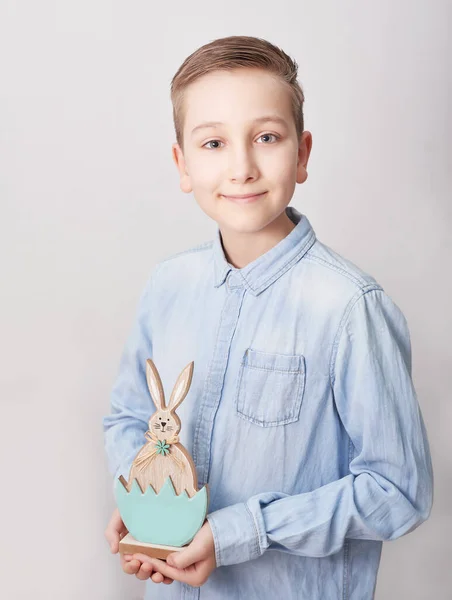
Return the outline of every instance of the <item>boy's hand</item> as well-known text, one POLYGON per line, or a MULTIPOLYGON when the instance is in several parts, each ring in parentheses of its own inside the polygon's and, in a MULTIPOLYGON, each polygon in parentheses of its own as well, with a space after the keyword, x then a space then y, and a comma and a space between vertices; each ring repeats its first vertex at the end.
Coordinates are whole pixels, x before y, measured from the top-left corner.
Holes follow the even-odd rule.
POLYGON ((216 567, 215 551, 213 535, 208 521, 206 521, 188 546, 183 550, 171 553, 167 558, 166 562, 155 558, 150 558, 141 553, 133 554, 133 559, 140 561, 143 565, 148 564, 151 570, 153 569, 166 578, 183 582, 195 587, 199 587, 205 583, 212 572, 216 567))
MULTIPOLYGON (((120 555, 121 567, 126 574, 136 575, 138 579, 143 580, 148 579, 151 575, 151 579, 156 583, 163 583, 168 584, 173 583, 171 579, 158 572, 151 573, 153 570, 152 565, 142 563, 141 561, 132 559, 132 555, 120 555)), ((118 509, 115 510, 105 531, 105 536, 109 544, 112 553, 117 553, 119 550, 119 542, 128 532, 122 520, 118 509)))

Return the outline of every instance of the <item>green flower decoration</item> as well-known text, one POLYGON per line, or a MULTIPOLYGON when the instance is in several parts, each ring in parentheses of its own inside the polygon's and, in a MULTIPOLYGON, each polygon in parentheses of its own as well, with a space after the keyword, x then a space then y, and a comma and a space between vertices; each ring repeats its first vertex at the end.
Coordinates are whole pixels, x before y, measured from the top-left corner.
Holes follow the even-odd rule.
POLYGON ((166 442, 166 440, 161 441, 159 440, 155 446, 157 449, 157 454, 160 454, 165 455, 169 454, 169 450, 170 446, 166 442))

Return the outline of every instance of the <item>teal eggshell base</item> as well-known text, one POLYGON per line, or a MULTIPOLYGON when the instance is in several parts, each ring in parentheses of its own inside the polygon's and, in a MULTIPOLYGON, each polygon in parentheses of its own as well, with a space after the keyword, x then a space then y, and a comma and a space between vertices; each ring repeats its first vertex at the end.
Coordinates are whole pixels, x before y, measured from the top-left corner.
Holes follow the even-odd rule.
POLYGON ((136 480, 133 482, 129 493, 119 479, 115 481, 115 496, 120 515, 127 529, 136 540, 147 543, 180 547, 190 542, 204 523, 206 515, 208 498, 206 485, 202 488, 190 499, 185 490, 178 497, 169 476, 157 495, 150 485, 143 494, 136 480))

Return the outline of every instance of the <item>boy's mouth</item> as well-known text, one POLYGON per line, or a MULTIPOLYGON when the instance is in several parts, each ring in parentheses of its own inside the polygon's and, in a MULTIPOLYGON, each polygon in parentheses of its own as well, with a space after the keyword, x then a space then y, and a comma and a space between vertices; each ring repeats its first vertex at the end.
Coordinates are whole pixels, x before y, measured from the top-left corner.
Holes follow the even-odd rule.
POLYGON ((260 198, 268 192, 263 192, 261 193, 254 194, 234 195, 223 195, 223 197, 234 202, 242 204, 245 203, 249 203, 254 201, 260 198))

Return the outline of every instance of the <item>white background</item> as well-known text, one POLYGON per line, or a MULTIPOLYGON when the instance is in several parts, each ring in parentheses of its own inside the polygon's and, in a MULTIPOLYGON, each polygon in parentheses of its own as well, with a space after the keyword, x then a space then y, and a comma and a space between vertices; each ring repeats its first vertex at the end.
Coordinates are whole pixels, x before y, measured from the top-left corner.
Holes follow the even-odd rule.
POLYGON ((299 79, 305 91, 305 126, 314 136, 307 183, 297 187, 291 204, 309 216, 319 239, 374 275, 407 316, 412 338, 414 378, 430 441, 435 468, 435 496, 432 517, 412 534, 384 545, 377 587, 377 600, 451 598, 451 409, 449 376, 451 369, 451 202, 452 4, 447 1, 289 1, 169 2, 89 0, 0 1, 0 229, 1 317, 0 422, 1 492, 0 595, 7 600, 135 600, 142 596, 143 583, 121 572, 118 557, 111 555, 102 534, 113 507, 112 485, 103 451, 102 416, 109 411, 109 395, 140 293, 153 265, 165 256, 212 238, 216 226, 198 207, 192 195, 182 194, 170 152, 174 137, 169 90, 170 80, 185 57, 202 44, 226 35, 256 35, 279 45, 299 63, 299 79))

